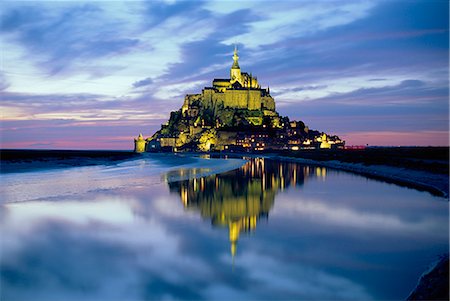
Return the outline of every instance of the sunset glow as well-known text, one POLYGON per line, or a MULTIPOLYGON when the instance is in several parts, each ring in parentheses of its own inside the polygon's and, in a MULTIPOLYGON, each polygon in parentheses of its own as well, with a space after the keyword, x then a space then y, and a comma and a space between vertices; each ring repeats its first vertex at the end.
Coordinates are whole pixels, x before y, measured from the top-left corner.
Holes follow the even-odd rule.
POLYGON ((169 116, 170 112, 181 107, 185 93, 197 93, 213 79, 228 75, 234 44, 238 45, 243 69, 259 76, 258 80, 269 86, 280 114, 304 122, 311 128, 344 137, 348 145, 423 146, 448 145, 449 98, 449 37, 449 4, 446 0, 400 1, 246 1, 218 1, 135 1, 113 2, 93 1, 27 2, 3 1, 0 15, 2 55, 0 72, 1 148, 86 149, 133 149, 133 137, 140 133, 147 137, 154 133, 169 116))

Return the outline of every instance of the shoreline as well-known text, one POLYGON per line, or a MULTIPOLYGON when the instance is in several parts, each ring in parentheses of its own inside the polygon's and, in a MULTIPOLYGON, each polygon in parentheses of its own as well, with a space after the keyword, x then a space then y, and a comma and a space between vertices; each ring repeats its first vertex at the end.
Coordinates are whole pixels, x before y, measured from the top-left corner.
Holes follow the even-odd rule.
POLYGON ((426 170, 413 169, 401 167, 377 164, 352 163, 339 160, 328 160, 328 161, 297 157, 275 153, 237 153, 223 152, 221 153, 211 153, 210 156, 225 157, 260 157, 273 160, 278 160, 288 162, 293 162, 306 165, 324 167, 365 176, 365 177, 421 191, 425 191, 433 195, 449 200, 449 175, 445 174, 433 173, 426 170))
POLYGON ((421 275, 414 290, 410 293, 406 300, 449 300, 449 253, 440 256, 438 260, 432 263, 428 269, 421 275))
POLYGON ((0 164, 0 174, 4 174, 30 172, 36 172, 64 168, 105 165, 105 166, 131 160, 142 158, 140 155, 130 151, 106 151, 102 150, 98 151, 72 150, 18 150, 2 149, 0 152, 1 159, 0 164))
POLYGON ((237 169, 243 166, 247 161, 247 160, 240 158, 230 158, 221 162, 214 161, 220 158, 203 158, 199 156, 196 156, 196 161, 191 163, 175 166, 163 174, 164 179, 168 182, 175 182, 184 180, 204 177, 217 174, 225 173, 229 171, 237 169))
POLYGON ((320 161, 309 159, 289 157, 277 155, 264 155, 265 158, 292 162, 296 162, 302 164, 331 168, 365 176, 369 178, 383 181, 401 186, 415 189, 421 191, 427 191, 433 195, 449 199, 449 177, 444 175, 435 174, 424 171, 413 170, 405 168, 401 168, 384 165, 364 165, 360 163, 351 163, 334 160, 330 161, 320 161))
MULTIPOLYGON (((174 153, 175 156, 179 155, 180 160, 187 159, 186 164, 192 163, 185 157, 200 157, 205 154, 211 158, 222 158, 226 157, 233 158, 260 157, 275 160, 294 162, 307 165, 325 167, 361 175, 373 179, 431 193, 433 195, 449 200, 449 174, 435 173, 428 170, 413 169, 402 166, 397 166, 356 162, 345 162, 337 158, 332 160, 319 160, 311 158, 294 157, 289 154, 271 153, 232 153, 228 152, 216 153, 189 153, 174 153)), ((142 159, 151 154, 161 154, 165 155, 168 153, 145 153, 139 154, 129 151, 70 151, 48 150, 44 151, 38 150, 1 150, 1 159, 0 170, 2 174, 40 171, 54 169, 87 166, 111 165, 131 160, 142 159)))
POLYGON ((419 159, 399 156, 397 165, 392 165, 393 157, 387 165, 383 159, 390 154, 383 154, 383 149, 376 149, 382 152, 375 155, 379 156, 371 161, 372 157, 355 156, 354 160, 348 160, 353 153, 346 153, 348 157, 342 156, 336 156, 337 152, 323 152, 319 151, 300 153, 273 152, 253 153, 237 153, 231 152, 211 153, 211 156, 224 157, 260 157, 274 160, 278 160, 314 166, 325 167, 352 173, 364 176, 368 178, 398 185, 404 187, 415 189, 419 191, 425 191, 435 196, 441 197, 449 200, 449 183, 448 160, 444 161, 434 160, 439 163, 438 171, 434 170, 436 163, 428 157, 419 159), (446 169, 446 174, 442 173, 442 169, 446 169))

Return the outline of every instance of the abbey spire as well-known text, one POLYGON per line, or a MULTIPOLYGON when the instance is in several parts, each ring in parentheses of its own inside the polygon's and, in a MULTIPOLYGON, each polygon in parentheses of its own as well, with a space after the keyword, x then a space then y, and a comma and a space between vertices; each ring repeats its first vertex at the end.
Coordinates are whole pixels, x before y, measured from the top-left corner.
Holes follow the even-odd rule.
POLYGON ((233 64, 230 70, 230 83, 232 84, 236 82, 239 82, 243 87, 243 83, 241 71, 239 66, 238 61, 239 57, 237 53, 237 46, 235 45, 233 57, 233 64))
POLYGON ((237 53, 237 46, 235 45, 234 49, 233 60, 233 64, 231 68, 234 69, 240 69, 238 62, 239 57, 237 53))

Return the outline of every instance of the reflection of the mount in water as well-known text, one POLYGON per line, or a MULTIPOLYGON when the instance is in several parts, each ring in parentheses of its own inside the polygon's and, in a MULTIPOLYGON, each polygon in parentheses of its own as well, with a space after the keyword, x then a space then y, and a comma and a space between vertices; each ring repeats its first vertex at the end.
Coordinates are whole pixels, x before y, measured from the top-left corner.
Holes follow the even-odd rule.
POLYGON ((303 185, 307 178, 315 175, 321 178, 326 176, 325 168, 313 168, 294 163, 273 161, 260 158, 249 159, 245 165, 238 169, 225 173, 175 182, 169 182, 170 192, 179 192, 183 205, 187 208, 192 208, 200 211, 202 216, 211 220, 214 226, 228 226, 232 257, 236 252, 236 245, 241 232, 250 232, 256 228, 257 221, 261 218, 268 218, 269 212, 273 205, 276 193, 285 189, 290 186, 303 185))

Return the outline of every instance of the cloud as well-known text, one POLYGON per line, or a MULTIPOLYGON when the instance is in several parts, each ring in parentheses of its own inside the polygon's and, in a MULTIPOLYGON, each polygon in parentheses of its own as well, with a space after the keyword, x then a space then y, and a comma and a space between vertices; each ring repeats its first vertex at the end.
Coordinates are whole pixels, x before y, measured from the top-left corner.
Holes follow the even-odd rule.
POLYGON ((74 93, 78 92, 93 93, 100 91, 111 96, 125 95, 133 92, 128 89, 142 78, 156 78, 166 73, 170 65, 180 61, 180 48, 183 44, 201 39, 214 30, 204 18, 193 19, 175 8, 179 6, 186 9, 201 6, 163 3, 134 3, 106 5, 99 2, 92 4, 59 3, 44 10, 32 5, 10 5, 4 14, 7 23, 3 27, 5 42, 13 51, 7 54, 5 69, 11 83, 11 92, 57 93, 64 92, 74 93), (144 9, 147 4, 153 9, 159 7, 154 15, 162 18, 157 26, 142 26, 150 18, 144 9), (170 17, 160 16, 159 10, 170 12, 170 17), (19 67, 13 63, 21 60, 27 61, 19 67))
MULTIPOLYGON (((218 1, 199 2, 185 1, 90 3, 59 2, 55 4, 10 1, 5 4, 1 14, 2 45, 5 49, 0 87, 3 91, 2 104, 6 110, 3 116, 19 116, 23 119, 41 114, 46 118, 67 117, 72 113, 95 123, 94 116, 128 119, 124 114, 148 116, 157 112, 165 116, 180 107, 185 93, 197 93, 214 78, 228 77, 233 43, 239 44, 241 70, 257 75, 262 87, 270 86, 281 113, 299 119, 322 121, 324 128, 333 127, 336 132, 352 127, 367 130, 367 125, 376 122, 361 122, 358 116, 371 116, 376 120, 384 115, 411 116, 410 121, 389 122, 393 131, 403 131, 409 122, 414 130, 441 130, 448 122, 441 115, 449 110, 444 98, 448 96, 448 4, 444 1, 378 1, 346 1, 337 6, 332 2, 303 1, 301 5, 290 1, 273 2, 269 1, 254 2, 218 1), (331 127, 332 118, 339 124, 331 127)), ((320 123, 313 127, 321 128, 320 123)))
POLYGON ((381 146, 435 146, 433 145, 449 146, 449 142, 448 129, 439 131, 435 130, 427 131, 426 130, 410 132, 390 131, 386 130, 374 131, 354 131, 345 132, 340 136, 347 141, 347 145, 363 145, 367 144, 381 146))
POLYGON ((192 19, 209 18, 209 12, 203 9, 203 5, 204 1, 175 1, 171 2, 167 1, 151 1, 149 2, 144 2, 144 16, 145 14, 144 24, 150 28, 153 28, 165 22, 169 19, 174 17, 178 17, 188 12, 192 19))
POLYGON ((47 69, 52 75, 72 67, 80 59, 91 59, 126 51, 136 47, 139 39, 132 39, 124 37, 118 37, 115 29, 123 23, 115 23, 111 19, 107 20, 98 6, 86 4, 76 5, 65 3, 65 5, 59 4, 46 10, 31 6, 23 6, 6 10, 3 16, 2 31, 9 40, 20 42, 31 52, 35 54, 33 59, 38 61, 40 66, 47 69), (96 26, 99 21, 104 21, 101 29, 96 26))
POLYGON ((0 73, 0 92, 6 90, 10 85, 7 80, 5 75, 2 73, 0 73))
POLYGON ((408 105, 430 103, 436 103, 437 99, 446 97, 448 90, 443 86, 436 86, 432 83, 428 83, 422 80, 403 79, 394 77, 380 81, 373 81, 359 76, 354 78, 341 78, 330 81, 322 81, 322 85, 318 85, 313 89, 306 87, 273 89, 274 93, 279 100, 287 102, 318 101, 316 102, 328 101, 337 104, 367 105, 382 106, 387 107, 393 105, 408 105))
POLYGON ((49 148, 37 145, 41 144, 51 143, 53 149, 115 149, 132 150, 134 146, 133 139, 140 133, 148 137, 158 130, 167 119, 166 115, 163 119, 149 119, 144 117, 144 119, 88 120, 60 119, 28 120, 22 120, 2 121, 0 133, 0 144, 2 148, 49 148))
POLYGON ((142 80, 141 80, 134 83, 133 82, 133 87, 136 88, 137 88, 149 85, 153 83, 153 80, 151 78, 147 78, 142 80))
POLYGON ((254 9, 257 14, 264 15, 264 19, 250 23, 251 28, 250 32, 236 35, 223 41, 226 44, 231 44, 235 41, 239 41, 250 48, 256 48, 275 43, 286 39, 292 36, 303 36, 312 34, 317 31, 326 30, 326 29, 351 23, 357 19, 364 17, 368 14, 368 10, 372 8, 373 4, 367 1, 351 2, 343 2, 337 7, 332 3, 318 3, 307 2, 300 6, 293 2, 286 1, 281 3, 270 2, 266 2, 262 5, 254 9))
POLYGON ((188 91, 191 90, 191 93, 196 93, 193 91, 198 90, 202 87, 208 83, 204 81, 194 81, 192 82, 188 82, 176 83, 160 87, 154 94, 155 97, 162 99, 168 100, 176 98, 178 103, 181 103, 182 96, 188 91))
POLYGON ((34 143, 29 145, 34 148, 40 148, 45 147, 43 148, 48 148, 52 146, 54 146, 54 144, 52 143, 34 143))
POLYGON ((97 104, 109 101, 113 101, 115 100, 104 95, 97 94, 81 93, 69 94, 71 93, 59 94, 35 94, 3 92, 0 96, 2 100, 2 104, 6 105, 10 105, 29 106, 31 104, 36 107, 42 106, 65 107, 72 107, 82 105, 97 104))

